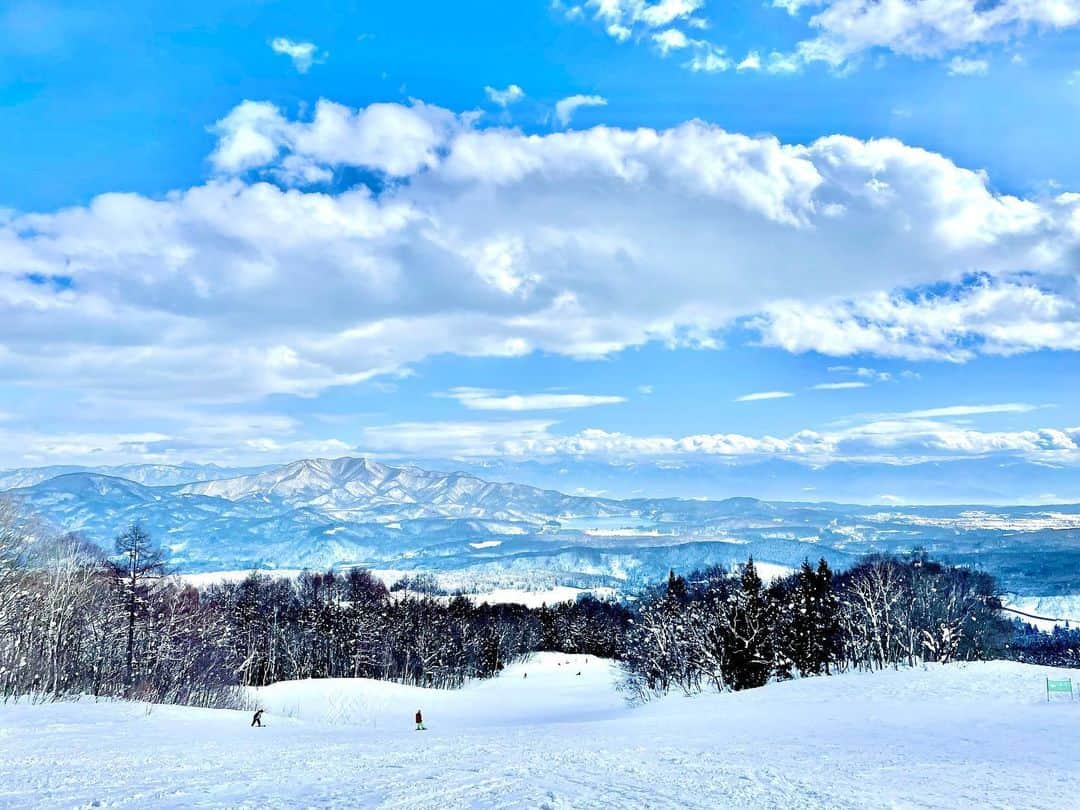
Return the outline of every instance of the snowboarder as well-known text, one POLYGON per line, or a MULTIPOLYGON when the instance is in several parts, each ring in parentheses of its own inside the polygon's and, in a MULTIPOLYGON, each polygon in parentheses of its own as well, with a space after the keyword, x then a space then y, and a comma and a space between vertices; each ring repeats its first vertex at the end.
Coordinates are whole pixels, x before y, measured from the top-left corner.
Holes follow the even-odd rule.
POLYGON ((420 709, 417 709, 415 716, 416 727, 417 726, 416 730, 426 730, 423 721, 422 713, 420 709))
POLYGON ((527 679, 527 673, 526 671, 523 675, 523 679, 527 679))
POLYGON ((255 711, 252 721, 251 727, 262 727, 261 718, 264 712, 263 708, 255 711))

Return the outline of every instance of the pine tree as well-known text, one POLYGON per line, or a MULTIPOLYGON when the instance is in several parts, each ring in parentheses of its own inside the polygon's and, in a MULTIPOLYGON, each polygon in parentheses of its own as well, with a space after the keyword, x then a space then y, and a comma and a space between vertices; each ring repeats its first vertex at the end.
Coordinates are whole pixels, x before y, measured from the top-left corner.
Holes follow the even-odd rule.
POLYGON ((768 597, 751 557, 740 573, 738 590, 734 596, 734 605, 729 621, 731 652, 731 673, 729 681, 735 690, 760 686, 767 684, 772 668, 774 640, 774 607, 768 597))
POLYGON ((815 672, 829 674, 832 664, 841 657, 841 638, 840 605, 834 587, 832 573, 825 559, 821 558, 813 578, 812 624, 814 628, 813 641, 811 648, 811 661, 815 672))
POLYGON ((125 683, 130 686, 133 681, 135 632, 137 620, 153 582, 164 575, 164 563, 161 551, 141 525, 137 521, 115 539, 115 551, 119 559, 113 565, 123 595, 124 611, 127 623, 125 683))

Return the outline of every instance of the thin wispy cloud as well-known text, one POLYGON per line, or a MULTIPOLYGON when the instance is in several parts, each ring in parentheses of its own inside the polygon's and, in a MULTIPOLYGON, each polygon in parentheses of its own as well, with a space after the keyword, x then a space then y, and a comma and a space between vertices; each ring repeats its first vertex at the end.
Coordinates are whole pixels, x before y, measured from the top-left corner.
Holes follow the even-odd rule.
POLYGON ((617 404, 627 402, 624 396, 565 393, 507 394, 488 389, 479 388, 459 387, 437 395, 441 397, 454 399, 470 410, 499 411, 525 411, 575 409, 617 404))
POLYGON ((597 95, 587 95, 577 94, 559 100, 555 106, 555 117, 562 126, 568 126, 573 116, 578 109, 585 107, 607 106, 607 98, 597 95))
POLYGON ((744 395, 736 398, 735 402, 748 402, 788 398, 793 396, 792 392, 782 391, 767 391, 763 392, 757 392, 744 395))
POLYGON ((859 389, 869 387, 869 383, 861 381, 844 381, 846 382, 822 383, 812 386, 812 390, 838 390, 859 389))
POLYGON ((999 403, 995 404, 963 405, 948 406, 909 411, 895 415, 899 417, 918 419, 924 418, 928 419, 954 417, 962 417, 978 415, 1016 413, 1026 413, 1047 407, 1048 406, 1025 403, 999 403))

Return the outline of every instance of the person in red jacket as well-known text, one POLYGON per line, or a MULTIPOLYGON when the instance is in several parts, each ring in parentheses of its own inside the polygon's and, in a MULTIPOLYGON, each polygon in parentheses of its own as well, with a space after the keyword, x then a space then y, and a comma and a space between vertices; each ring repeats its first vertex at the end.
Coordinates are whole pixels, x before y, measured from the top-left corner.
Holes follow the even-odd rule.
POLYGON ((427 730, 423 723, 423 719, 422 714, 420 709, 418 709, 415 714, 416 730, 427 730))

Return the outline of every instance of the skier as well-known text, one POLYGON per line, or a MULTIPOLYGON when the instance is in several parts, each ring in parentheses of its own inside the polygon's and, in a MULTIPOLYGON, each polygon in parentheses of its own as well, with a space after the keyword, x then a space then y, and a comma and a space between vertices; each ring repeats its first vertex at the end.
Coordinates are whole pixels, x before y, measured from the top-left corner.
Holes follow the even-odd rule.
POLYGON ((417 726, 416 730, 426 730, 426 727, 424 726, 422 714, 420 709, 417 709, 415 716, 416 727, 417 726))
POLYGON ((261 708, 255 711, 251 725, 251 727, 262 727, 261 718, 264 712, 261 708))

